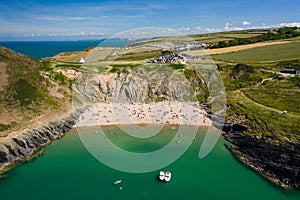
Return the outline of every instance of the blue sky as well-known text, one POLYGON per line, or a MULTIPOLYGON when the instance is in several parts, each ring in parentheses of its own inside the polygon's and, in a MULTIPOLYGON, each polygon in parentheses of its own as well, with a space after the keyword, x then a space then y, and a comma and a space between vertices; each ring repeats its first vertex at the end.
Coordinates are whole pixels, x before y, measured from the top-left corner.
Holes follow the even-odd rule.
POLYGON ((0 40, 68 40, 90 38, 105 38, 120 32, 135 28, 150 27, 155 27, 170 28, 185 34, 213 32, 265 27, 292 26, 300 26, 300 14, 299 10, 300 4, 299 0, 235 0, 218 0, 168 1, 161 2, 157 0, 106 1, 106 0, 99 1, 93 0, 82 1, 70 0, 48 0, 44 2, 35 0, 24 1, 22 0, 16 1, 13 0, 0 3, 0 40))

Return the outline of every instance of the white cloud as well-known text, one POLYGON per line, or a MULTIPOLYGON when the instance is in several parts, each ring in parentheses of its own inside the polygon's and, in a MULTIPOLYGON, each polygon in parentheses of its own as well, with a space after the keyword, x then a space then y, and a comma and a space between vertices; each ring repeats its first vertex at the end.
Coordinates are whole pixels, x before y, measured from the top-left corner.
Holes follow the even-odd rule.
POLYGON ((64 21, 68 20, 75 21, 92 20, 96 20, 96 18, 94 17, 85 17, 77 16, 65 17, 61 16, 57 17, 47 16, 30 16, 36 20, 45 21, 64 21))
POLYGON ((192 29, 189 27, 182 27, 178 29, 178 31, 183 32, 190 31, 192 29))
MULTIPOLYGON (((101 29, 95 28, 87 28, 83 27, 75 28, 71 29, 67 27, 66 28, 58 27, 60 28, 50 27, 32 27, 28 28, 25 24, 15 22, 13 27, 12 23, 2 19, 0 19, 0 24, 4 27, 8 27, 4 30, 1 30, 0 34, 0 38, 5 36, 17 37, 21 39, 24 38, 33 38, 42 39, 46 38, 55 39, 87 39, 91 39, 108 37, 115 33, 111 30, 107 28, 103 27, 101 29), (17 32, 20 34, 18 35, 14 35, 10 33, 17 32)), ((217 32, 232 31, 237 30, 256 29, 279 28, 285 26, 296 26, 300 27, 300 22, 279 22, 276 24, 263 24, 265 23, 257 24, 253 24, 253 22, 247 26, 243 26, 239 27, 227 21, 223 26, 216 27, 210 26, 211 27, 195 26, 186 26, 174 28, 169 28, 166 33, 161 31, 157 33, 150 32, 149 36, 155 35, 156 36, 169 36, 173 33, 177 31, 178 35, 200 34, 217 32)), ((50 20, 54 21, 63 20, 80 20, 89 19, 89 17, 82 17, 70 16, 66 17, 58 16, 52 17, 44 16, 31 16, 33 18, 37 20, 38 17, 40 17, 40 20, 50 20)), ((106 16, 98 16, 95 20, 99 20, 102 18, 106 18, 106 16)), ((145 37, 148 35, 144 36, 141 32, 140 35, 145 37)))
POLYGON ((36 17, 37 20, 48 21, 60 21, 64 19, 60 17, 59 17, 36 17))
POLYGON ((241 30, 245 30, 243 28, 239 27, 235 27, 231 24, 228 22, 226 22, 223 29, 225 30, 223 31, 230 31, 241 30))
POLYGON ((99 18, 104 19, 110 19, 112 17, 108 16, 104 15, 106 16, 102 16, 99 18))
POLYGON ((224 30, 229 30, 232 25, 233 24, 231 24, 228 22, 226 22, 224 26, 224 30))
POLYGON ((78 37, 85 36, 83 37, 94 36, 104 36, 109 34, 102 32, 95 33, 97 32, 94 32, 88 33, 82 32, 78 33, 52 33, 44 34, 38 33, 34 33, 23 35, 23 37, 78 37))
POLYGON ((300 22, 289 22, 287 23, 282 23, 278 24, 282 27, 283 26, 292 27, 296 27, 294 26, 299 27, 300 27, 300 22))
POLYGON ((246 26, 246 25, 250 25, 251 23, 247 21, 243 21, 242 24, 246 26))
POLYGON ((275 28, 279 28, 285 26, 296 26, 300 27, 300 22, 281 23, 277 24, 270 25, 263 23, 259 25, 255 26, 251 24, 251 23, 247 21, 243 21, 242 24, 244 25, 247 27, 241 27, 235 26, 229 22, 227 22, 225 23, 223 28, 213 27, 203 27, 199 26, 183 27, 171 29, 170 30, 178 31, 180 33, 185 35, 192 34, 197 34, 210 33, 228 31, 234 31, 252 29, 262 29, 275 28), (250 26, 247 26, 245 25, 249 25, 250 26))
POLYGON ((95 18, 89 17, 69 17, 65 19, 76 21, 83 20, 92 20, 95 18))

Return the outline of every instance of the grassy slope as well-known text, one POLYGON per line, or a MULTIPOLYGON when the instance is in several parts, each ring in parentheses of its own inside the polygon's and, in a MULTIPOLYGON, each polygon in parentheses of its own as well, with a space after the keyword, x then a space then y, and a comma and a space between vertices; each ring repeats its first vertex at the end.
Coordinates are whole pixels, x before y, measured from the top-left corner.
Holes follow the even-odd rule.
POLYGON ((24 125, 47 112, 55 112, 59 113, 61 109, 61 105, 65 103, 69 99, 68 94, 63 98, 58 99, 56 96, 52 96, 48 89, 55 87, 59 90, 63 91, 67 91, 66 87, 60 84, 63 81, 61 76, 53 74, 50 68, 50 63, 40 61, 18 53, 3 47, 0 47, 0 61, 7 64, 8 84, 0 94, 0 107, 1 115, 3 118, 0 123, 0 137, 6 135, 10 131, 16 131, 22 129, 23 125, 24 125), (43 71, 48 73, 54 78, 46 78, 40 73, 43 71))
POLYGON ((300 83, 300 77, 292 77, 281 80, 275 79, 266 82, 262 85, 258 87, 249 89, 244 92, 246 96, 266 106, 275 108, 279 110, 286 110, 291 113, 299 114, 300 108, 300 89, 299 91, 300 83))
POLYGON ((254 101, 245 97, 241 92, 237 92, 235 93, 230 93, 227 95, 228 103, 229 108, 227 112, 227 118, 232 121, 245 125, 248 129, 246 133, 247 134, 259 137, 263 136, 268 137, 274 140, 286 140, 296 142, 300 142, 299 128, 300 130, 299 123, 300 117, 293 115, 280 115, 279 112, 275 111, 271 108, 266 107, 257 105, 254 101))
POLYGON ((299 122, 300 118, 300 85, 299 81, 300 77, 290 78, 262 71, 261 69, 268 69, 279 70, 283 68, 299 68, 300 64, 299 60, 293 60, 296 58, 300 59, 300 53, 299 55, 300 45, 299 41, 288 44, 262 47, 233 53, 214 56, 213 58, 218 58, 219 65, 227 93, 228 107, 227 116, 228 120, 245 125, 249 128, 246 134, 254 135, 260 137, 263 135, 271 138, 275 140, 286 140, 296 142, 300 142, 300 126, 299 122), (237 63, 246 63, 253 66, 254 71, 250 72, 243 71, 237 72, 234 69, 237 63), (286 109, 288 114, 284 115, 279 113, 286 109), (284 62, 279 60, 286 60, 284 62))

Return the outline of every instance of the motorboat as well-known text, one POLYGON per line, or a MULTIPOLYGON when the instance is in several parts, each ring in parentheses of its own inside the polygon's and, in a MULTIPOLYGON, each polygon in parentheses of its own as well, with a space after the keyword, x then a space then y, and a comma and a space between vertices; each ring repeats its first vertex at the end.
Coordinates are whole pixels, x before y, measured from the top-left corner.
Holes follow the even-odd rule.
POLYGON ((120 184, 122 181, 120 180, 116 180, 114 183, 114 185, 120 184))
POLYGON ((167 182, 169 182, 171 179, 171 172, 167 171, 166 173, 165 171, 165 176, 164 180, 167 182))
POLYGON ((171 172, 170 171, 164 172, 165 171, 160 171, 159 176, 158 174, 158 179, 161 181, 165 182, 169 182, 171 179, 171 172))
POLYGON ((165 172, 164 171, 160 171, 159 176, 158 175, 159 180, 164 181, 165 177, 165 172))

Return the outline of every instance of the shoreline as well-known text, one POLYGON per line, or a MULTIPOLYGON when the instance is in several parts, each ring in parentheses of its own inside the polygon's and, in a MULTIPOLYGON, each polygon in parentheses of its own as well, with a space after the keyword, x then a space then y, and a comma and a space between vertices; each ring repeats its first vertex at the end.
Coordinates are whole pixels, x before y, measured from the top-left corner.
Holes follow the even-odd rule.
POLYGON ((64 136, 64 134, 70 130, 76 122, 76 121, 86 108, 86 107, 82 108, 79 108, 72 112, 58 119, 51 121, 48 123, 25 131, 17 135, 13 136, 7 136, 4 140, 0 141, 0 174, 4 172, 12 166, 19 162, 22 162, 23 160, 32 159, 39 149, 51 143, 52 140, 58 139, 64 136))
POLYGON ((82 128, 91 127, 106 127, 123 126, 132 126, 134 125, 142 127, 145 126, 162 126, 160 125, 171 127, 178 127, 182 126, 191 127, 203 128, 203 129, 211 127, 219 130, 218 128, 212 125, 211 126, 197 125, 192 125, 176 124, 166 124, 150 123, 134 123, 136 124, 130 123, 132 124, 105 124, 99 125, 83 126, 78 126, 74 125, 72 128, 76 129, 79 128, 84 127, 82 128))
POLYGON ((38 127, 23 131, 23 132, 17 135, 11 135, 0 141, 0 174, 5 172, 19 162, 32 159, 36 154, 40 148, 44 147, 51 143, 51 141, 63 137, 66 132, 73 128, 77 128, 91 126, 130 126, 134 125, 141 126, 157 125, 170 126, 194 126, 204 128, 214 126, 207 114, 206 110, 193 102, 160 102, 158 103, 151 103, 147 104, 143 103, 121 103, 117 104, 99 103, 92 105, 85 105, 68 114, 65 116, 38 127))
POLYGON ((208 127, 213 125, 212 121, 208 116, 208 114, 205 109, 194 103, 190 102, 173 102, 143 103, 96 103, 92 105, 89 105, 89 107, 81 116, 75 125, 76 127, 85 126, 92 126, 96 125, 100 126, 115 125, 145 125, 154 124, 195 126, 200 127, 208 127))
POLYGON ((293 187, 286 184, 281 181, 273 175, 269 173, 265 173, 263 168, 254 166, 249 160, 246 155, 244 155, 237 150, 233 148, 233 147, 229 145, 225 145, 227 149, 231 152, 235 159, 243 165, 245 166, 256 173, 261 176, 265 179, 271 183, 276 185, 286 190, 290 189, 294 188, 293 187))
POLYGON ((290 188, 299 189, 299 176, 298 172, 299 168, 296 163, 299 161, 299 151, 298 144, 287 143, 283 143, 280 145, 271 141, 266 138, 257 138, 243 133, 246 129, 242 125, 232 124, 227 124, 224 130, 225 134, 224 135, 225 140, 230 143, 225 145, 231 153, 240 163, 259 174, 270 182, 281 187, 281 188, 288 189, 290 188), (281 159, 283 158, 289 158, 289 160, 281 159))

